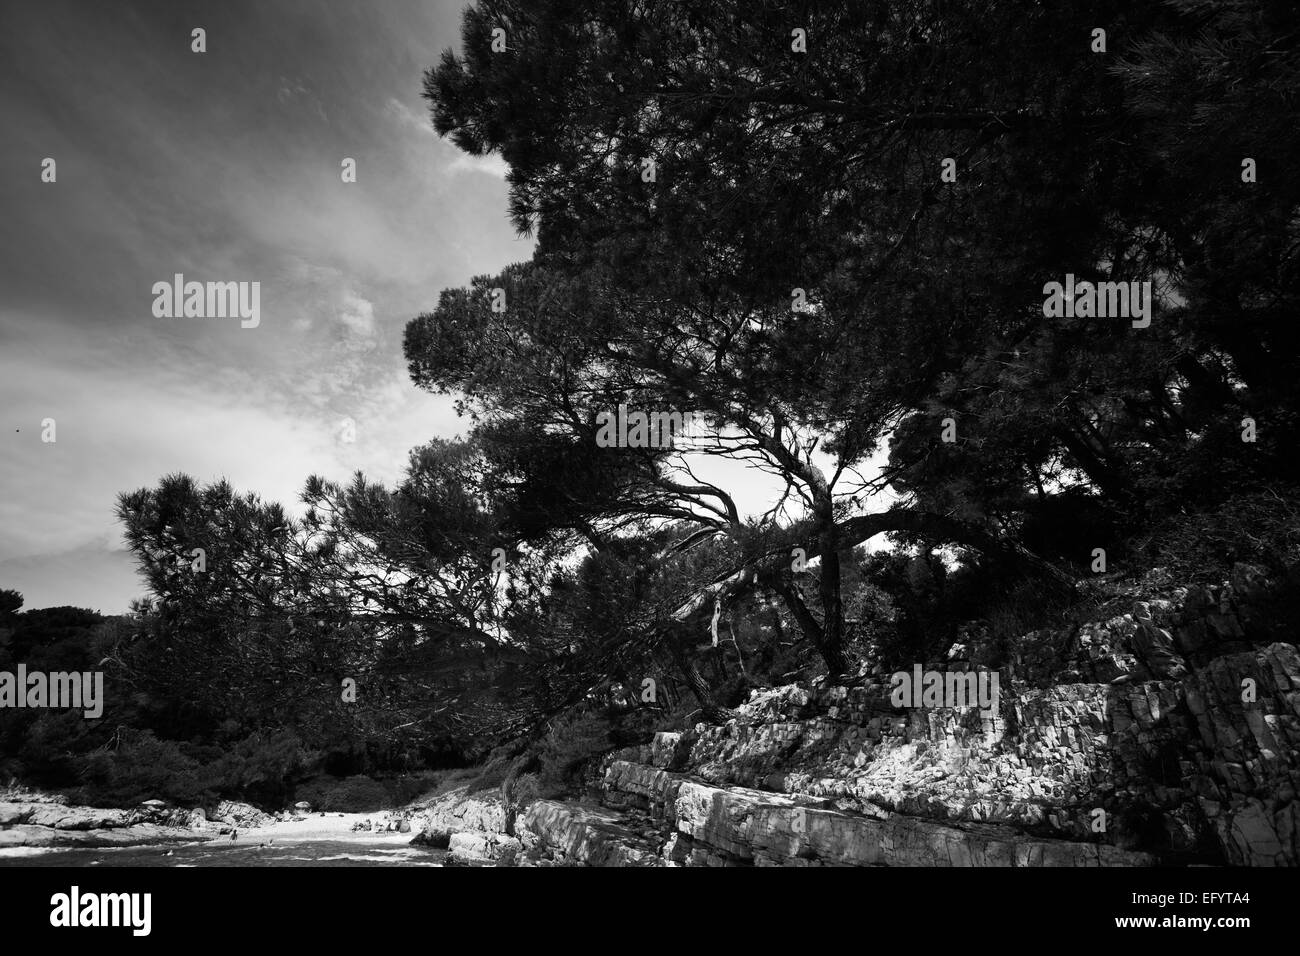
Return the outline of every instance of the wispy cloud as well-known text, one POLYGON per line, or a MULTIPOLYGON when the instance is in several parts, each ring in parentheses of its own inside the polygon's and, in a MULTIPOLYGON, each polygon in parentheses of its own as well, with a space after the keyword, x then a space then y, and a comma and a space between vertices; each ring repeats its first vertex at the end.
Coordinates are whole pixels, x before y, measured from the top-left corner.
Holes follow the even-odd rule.
POLYGON ((457 153, 447 168, 452 172, 471 172, 485 174, 500 179, 505 179, 509 171, 509 166, 499 154, 494 153, 484 156, 473 156, 463 153, 457 153))
POLYGON ((374 305, 349 288, 343 292, 343 300, 338 311, 338 319, 359 340, 373 342, 375 333, 374 305))
POLYGON ((0 205, 6 216, 0 250, 0 580, 41 581, 39 602, 125 607, 101 596, 121 578, 120 531, 113 515, 115 496, 181 470, 207 482, 219 478, 292 507, 309 473, 344 479, 357 469, 389 483, 399 476, 412 446, 463 430, 449 399, 420 392, 407 379, 400 341, 406 320, 436 304, 438 291, 532 254, 507 221, 503 167, 462 154, 435 134, 419 104, 419 73, 457 40, 460 13, 455 6, 396 0, 366 10, 233 1, 216 7, 185 1, 139 7, 133 15, 65 0, 13 0, 0 36, 0 108, 7 120, 0 150, 0 205), (260 281, 262 323, 242 330, 237 321, 153 317, 151 286, 179 272, 201 281, 260 281), (190 53, 187 26, 201 13, 209 35, 207 54, 190 53), (39 182, 39 160, 49 154, 58 159, 58 183, 39 182), (57 419, 57 442, 40 442, 41 420, 57 419), (339 177, 343 157, 356 159, 357 182, 339 177), (354 441, 340 441, 342 420, 352 420, 354 441), (286 46, 284 36, 311 38, 286 46))
POLYGON ((406 132, 429 138, 436 142, 447 159, 444 167, 448 173, 478 173, 504 180, 509 170, 508 164, 497 154, 482 156, 472 156, 458 150, 451 144, 439 138, 428 117, 418 113, 396 98, 391 98, 385 105, 385 114, 406 132))

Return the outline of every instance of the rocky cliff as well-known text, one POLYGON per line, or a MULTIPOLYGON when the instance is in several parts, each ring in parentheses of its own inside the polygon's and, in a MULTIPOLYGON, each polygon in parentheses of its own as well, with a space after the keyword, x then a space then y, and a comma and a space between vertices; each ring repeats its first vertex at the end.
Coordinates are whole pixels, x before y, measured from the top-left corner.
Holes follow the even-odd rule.
MULTIPOLYGON (((976 708, 892 707, 888 673, 878 668, 850 686, 785 686, 755 691, 728 724, 655 735, 654 742, 605 757, 593 798, 577 803, 538 800, 523 812, 509 834, 500 800, 495 813, 458 794, 425 827, 449 845, 453 861, 607 865, 1120 866, 1197 863, 1264 866, 1300 864, 1300 652, 1276 607, 1296 582, 1266 582, 1257 570, 1239 565, 1230 581, 1216 588, 1180 588, 1111 603, 1112 614, 1087 625, 1037 631, 998 651, 1000 698, 996 713, 984 717, 976 708)), ((994 651, 975 642, 926 667, 982 669, 994 651)))

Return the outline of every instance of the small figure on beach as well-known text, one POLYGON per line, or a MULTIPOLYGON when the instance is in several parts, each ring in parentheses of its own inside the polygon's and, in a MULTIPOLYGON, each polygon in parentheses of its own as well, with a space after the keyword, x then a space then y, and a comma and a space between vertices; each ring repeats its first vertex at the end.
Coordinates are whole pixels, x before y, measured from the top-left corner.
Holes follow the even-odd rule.
POLYGON ((231 842, 235 842, 238 837, 238 830, 234 829, 231 833, 231 837, 230 838, 231 842))

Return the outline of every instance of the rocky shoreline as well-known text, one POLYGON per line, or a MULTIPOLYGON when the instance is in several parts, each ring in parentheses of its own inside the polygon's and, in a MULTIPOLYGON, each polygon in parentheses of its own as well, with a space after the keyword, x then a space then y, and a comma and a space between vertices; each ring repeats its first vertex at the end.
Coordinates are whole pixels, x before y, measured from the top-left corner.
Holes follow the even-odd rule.
MULTIPOLYGON (((997 716, 983 717, 976 708, 893 708, 887 674, 876 671, 852 686, 792 685, 755 691, 728 724, 655 735, 654 742, 608 755, 595 770, 585 800, 536 800, 511 821, 498 793, 452 793, 428 809, 422 840, 448 848, 452 865, 961 866, 1296 866, 1300 858, 1300 650, 1266 613, 1271 590, 1253 569, 1239 565, 1230 582, 1216 588, 1177 588, 1162 596, 1145 595, 1097 623, 1025 634, 1000 670, 1003 703, 997 716)), ((977 647, 955 648, 950 667, 983 667, 977 647)))
MULTIPOLYGON (((1094 623, 1027 634, 1002 656, 1000 710, 987 716, 974 707, 893 707, 888 676, 878 668, 850 686, 791 685, 755 690, 728 723, 655 734, 652 742, 608 754, 590 767, 581 799, 544 799, 509 809, 498 790, 457 789, 386 814, 380 833, 410 830, 415 845, 446 850, 448 865, 741 866, 1296 866, 1300 855, 1300 650, 1267 612, 1271 589, 1254 570, 1241 565, 1220 588, 1177 588, 1164 595, 1138 595, 1094 623)), ((239 828, 302 839, 364 838, 374 832, 373 814, 306 815, 304 804, 275 816, 229 800, 208 814, 153 802, 131 810, 101 810, 0 794, 0 847, 116 846, 210 840, 239 828)), ((986 667, 977 640, 940 663, 957 669, 986 667)))
POLYGON ((104 809, 67 805, 56 802, 0 801, 0 849, 11 848, 122 847, 207 841, 214 834, 201 832, 208 827, 202 810, 193 811, 142 806, 131 810, 104 809))
POLYGON ((281 834, 302 838, 351 832, 361 818, 377 814, 329 814, 327 818, 311 817, 302 812, 284 811, 277 816, 236 801, 221 801, 210 815, 201 808, 173 808, 154 800, 131 809, 109 809, 69 805, 60 798, 26 792, 17 799, 0 799, 0 850, 16 848, 104 848, 195 843, 227 838, 236 831, 256 831, 263 840, 281 834))
MULTIPOLYGON (((1159 862, 1154 856, 1097 842, 1033 837, 1014 828, 990 824, 944 823, 881 811, 879 818, 836 808, 834 801, 734 786, 720 786, 649 763, 615 759, 607 761, 602 790, 597 798, 580 801, 538 800, 529 805, 509 828, 500 792, 450 794, 430 812, 417 843, 449 850, 447 865, 484 866, 1011 866, 1149 866, 1159 862)), ((660 734, 653 748, 662 752, 678 744, 679 734, 660 734)))

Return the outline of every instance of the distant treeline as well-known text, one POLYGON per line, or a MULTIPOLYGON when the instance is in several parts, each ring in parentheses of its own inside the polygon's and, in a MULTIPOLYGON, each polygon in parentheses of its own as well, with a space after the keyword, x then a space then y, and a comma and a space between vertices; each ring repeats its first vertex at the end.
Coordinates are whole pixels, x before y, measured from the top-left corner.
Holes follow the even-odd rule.
POLYGON ((0 708, 0 784, 10 781, 68 792, 74 802, 100 806, 132 806, 157 797, 188 805, 211 805, 222 798, 238 798, 277 809, 305 796, 314 804, 339 809, 371 809, 408 801, 428 785, 420 770, 463 761, 463 755, 434 746, 407 752, 323 725, 231 708, 226 714, 206 714, 193 704, 203 693, 193 680, 170 683, 164 672, 152 670, 155 648, 137 640, 137 616, 108 617, 91 610, 68 607, 21 611, 23 600, 18 591, 0 591, 0 671, 13 672, 21 661, 29 673, 102 672, 105 677, 105 710, 99 719, 87 720, 80 709, 0 708))

